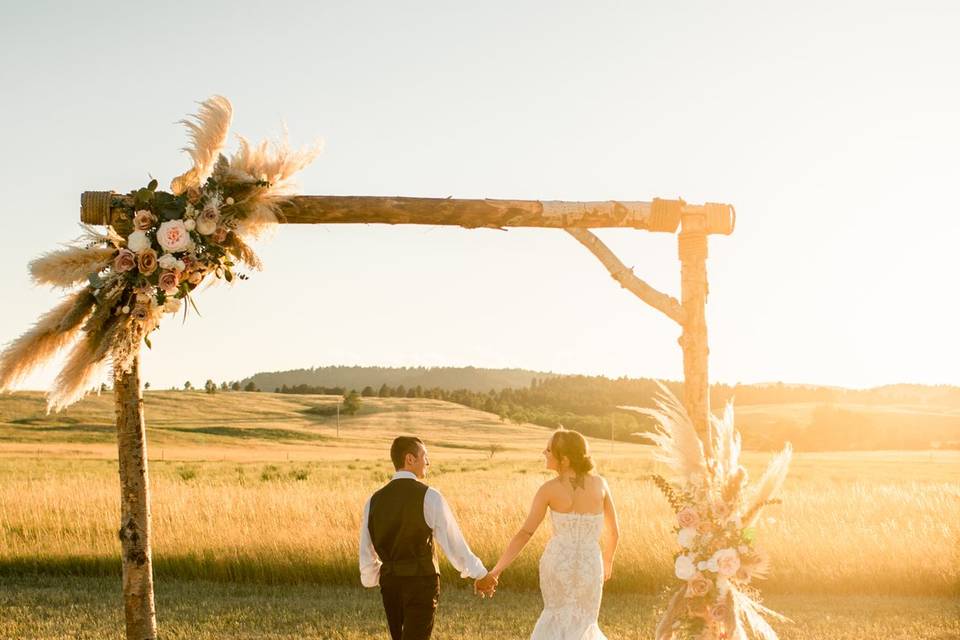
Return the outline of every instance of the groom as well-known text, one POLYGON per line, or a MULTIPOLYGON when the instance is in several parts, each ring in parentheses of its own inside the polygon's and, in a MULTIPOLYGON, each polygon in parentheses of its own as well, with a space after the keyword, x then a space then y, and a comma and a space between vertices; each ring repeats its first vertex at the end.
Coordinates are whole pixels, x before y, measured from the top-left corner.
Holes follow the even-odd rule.
POLYGON ((391 457, 396 472, 391 481, 372 495, 365 505, 360 533, 359 563, 362 583, 365 587, 379 586, 392 640, 428 640, 431 636, 439 594, 439 569, 434 542, 439 543, 450 563, 461 572, 461 577, 475 578, 475 590, 492 597, 497 580, 488 574, 481 561, 470 550, 446 501, 438 491, 421 482, 430 463, 425 446, 420 439, 401 435, 392 442, 391 457))

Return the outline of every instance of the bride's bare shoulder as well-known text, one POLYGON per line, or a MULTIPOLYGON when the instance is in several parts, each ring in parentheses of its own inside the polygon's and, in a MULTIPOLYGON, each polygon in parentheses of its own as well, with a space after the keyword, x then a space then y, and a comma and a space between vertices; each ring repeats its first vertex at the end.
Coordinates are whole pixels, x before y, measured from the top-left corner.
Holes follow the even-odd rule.
POLYGON ((593 476, 594 480, 599 488, 605 493, 609 492, 609 486, 606 478, 598 474, 593 476))
POLYGON ((556 495, 558 490, 562 485, 560 478, 552 478, 543 482, 539 488, 537 493, 551 497, 556 495))

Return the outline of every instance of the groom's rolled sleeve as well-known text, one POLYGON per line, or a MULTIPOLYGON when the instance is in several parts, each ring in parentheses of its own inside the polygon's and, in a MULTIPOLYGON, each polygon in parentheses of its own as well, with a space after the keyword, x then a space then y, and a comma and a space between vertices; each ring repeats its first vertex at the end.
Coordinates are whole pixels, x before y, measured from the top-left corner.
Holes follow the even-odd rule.
POLYGON ((486 576, 487 572, 482 562, 471 550, 464 537, 448 504, 442 495, 436 489, 428 488, 424 502, 424 517, 427 524, 433 531, 435 541, 439 544, 450 563, 460 572, 461 577, 477 579, 486 576))
POLYGON ((373 545, 369 531, 369 517, 370 501, 368 500, 364 507, 361 525, 359 544, 359 566, 361 577, 361 582, 364 587, 372 588, 379 585, 380 570, 382 563, 373 545))

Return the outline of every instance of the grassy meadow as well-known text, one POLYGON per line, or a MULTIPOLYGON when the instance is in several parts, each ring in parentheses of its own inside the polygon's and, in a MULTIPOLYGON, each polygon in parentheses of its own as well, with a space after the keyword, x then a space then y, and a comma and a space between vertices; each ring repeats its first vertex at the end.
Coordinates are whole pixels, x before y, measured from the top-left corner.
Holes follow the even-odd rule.
MULTIPOLYGON (((490 565, 521 522, 536 487, 547 477, 539 454, 550 431, 537 426, 505 424, 493 415, 427 399, 370 398, 357 416, 341 418, 338 437, 335 418, 322 414, 333 398, 256 393, 148 392, 146 397, 159 620, 168 637, 375 638, 383 629, 376 592, 358 588, 356 542, 362 502, 391 475, 387 449, 394 434, 415 433, 427 441, 432 461, 428 480, 447 496, 473 549, 490 565)), ((783 638, 944 638, 960 636, 960 452, 950 451, 797 453, 782 495, 785 504, 769 508, 758 529, 757 541, 773 558, 773 573, 762 587, 770 605, 797 620, 795 625, 777 625, 783 638), (830 619, 842 627, 828 634, 830 619)), ((0 637, 120 638, 117 474, 111 396, 93 397, 59 415, 45 416, 40 393, 0 396, 0 637)), ((613 579, 607 584, 601 624, 611 638, 650 637, 662 588, 672 581, 671 514, 665 501, 644 476, 660 470, 645 445, 594 441, 593 453, 617 500, 623 530, 613 579)), ((436 638, 522 637, 539 612, 536 566, 549 526, 543 526, 522 556, 501 580, 501 593, 491 602, 475 601, 444 562, 445 601, 436 638)), ((757 478, 770 454, 746 453, 746 467, 757 478)))

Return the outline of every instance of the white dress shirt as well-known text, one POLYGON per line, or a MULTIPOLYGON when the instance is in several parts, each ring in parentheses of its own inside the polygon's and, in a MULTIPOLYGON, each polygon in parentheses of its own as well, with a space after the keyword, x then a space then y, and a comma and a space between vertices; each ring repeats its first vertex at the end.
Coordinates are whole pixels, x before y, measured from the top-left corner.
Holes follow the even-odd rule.
MULTIPOLYGON (((473 553, 465 540, 452 512, 448 504, 440 492, 429 486, 424 497, 423 511, 424 519, 428 527, 432 529, 435 542, 439 544, 450 563, 460 572, 461 577, 477 579, 484 577, 488 572, 478 557, 473 553)), ((379 585, 380 570, 382 563, 373 545, 369 531, 370 498, 364 505, 359 544, 359 564, 362 584, 366 587, 375 587, 379 585)), ((392 479, 404 478, 416 479, 416 475, 408 471, 397 471, 392 479)))

